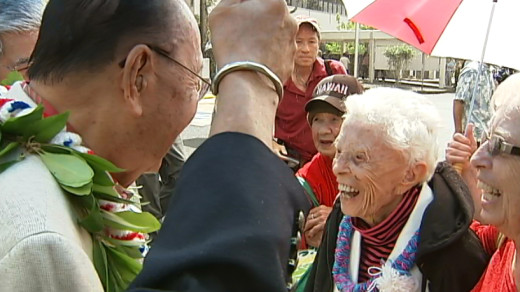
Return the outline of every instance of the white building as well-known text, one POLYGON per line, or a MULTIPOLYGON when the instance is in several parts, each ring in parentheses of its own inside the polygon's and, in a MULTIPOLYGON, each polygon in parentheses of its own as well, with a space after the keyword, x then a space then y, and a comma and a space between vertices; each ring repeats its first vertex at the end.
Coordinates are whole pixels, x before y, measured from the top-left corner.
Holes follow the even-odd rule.
MULTIPOLYGON (((341 0, 285 0, 289 5, 290 10, 296 9, 294 15, 307 15, 316 19, 320 25, 322 32, 322 41, 327 42, 355 42, 355 32, 338 30, 341 22, 347 23, 348 19, 341 0), (308 8, 319 8, 317 9, 306 9, 308 8)), ((359 42, 367 45, 369 60, 368 73, 369 83, 375 80, 376 74, 390 69, 388 63, 388 59, 383 55, 387 47, 402 44, 403 42, 383 32, 374 30, 361 30, 359 36, 359 42)), ((446 59, 426 55, 414 48, 415 54, 408 67, 408 72, 403 77, 407 77, 421 79, 423 70, 425 79, 438 79, 440 88, 445 86, 445 79, 446 59)), ((197 18, 200 14, 200 0, 185 0, 192 9, 197 18)), ((205 60, 203 76, 208 78, 209 74, 209 60, 205 60)), ((361 65, 361 56, 359 62, 359 68, 361 65)))

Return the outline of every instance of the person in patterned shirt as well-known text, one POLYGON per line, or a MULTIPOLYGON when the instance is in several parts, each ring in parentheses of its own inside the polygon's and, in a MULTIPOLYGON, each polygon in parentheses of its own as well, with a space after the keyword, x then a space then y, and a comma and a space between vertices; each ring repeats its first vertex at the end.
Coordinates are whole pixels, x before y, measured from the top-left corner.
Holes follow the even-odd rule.
POLYGON ((489 132, 478 149, 470 126, 467 137, 459 134, 455 134, 446 151, 447 160, 451 163, 463 163, 461 174, 475 199, 478 210, 478 216, 471 227, 482 242, 484 249, 491 258, 486 270, 472 292, 496 291, 507 292, 518 291, 520 275, 520 263, 517 259, 518 246, 520 230, 520 224, 518 219, 520 215, 518 190, 520 186, 518 176, 520 169, 520 126, 520 74, 515 74, 499 85, 493 97, 494 113, 489 126, 489 132))
POLYGON ((492 109, 490 105, 491 97, 495 89, 495 85, 489 65, 483 63, 481 69, 481 73, 479 78, 479 62, 473 61, 467 61, 461 73, 457 84, 453 106, 453 113, 455 129, 455 133, 462 133, 469 122, 475 124, 475 135, 478 139, 487 125, 492 115, 492 109), (472 110, 471 107, 472 98, 474 103, 472 110), (478 76, 479 82, 476 82, 478 76))

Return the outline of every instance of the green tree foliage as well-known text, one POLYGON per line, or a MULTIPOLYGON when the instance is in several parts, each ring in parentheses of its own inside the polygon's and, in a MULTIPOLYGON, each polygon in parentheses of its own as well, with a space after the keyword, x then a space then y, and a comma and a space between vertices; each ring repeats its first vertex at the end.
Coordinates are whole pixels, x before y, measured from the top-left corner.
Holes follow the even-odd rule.
POLYGON ((326 49, 328 53, 337 54, 342 54, 342 47, 340 43, 338 42, 329 42, 327 43, 326 44, 326 49))
POLYGON ((397 83, 401 78, 402 74, 402 70, 406 69, 410 62, 413 57, 414 57, 415 53, 414 49, 411 46, 404 44, 400 45, 397 45, 389 47, 385 50, 384 54, 388 59, 388 63, 390 68, 394 70, 397 83))
MULTIPOLYGON (((355 30, 355 25, 356 23, 349 20, 350 21, 344 22, 342 21, 341 14, 337 13, 336 15, 337 29, 340 30, 355 30)), ((360 24, 360 30, 374 30, 374 28, 363 24, 360 24)))
MULTIPOLYGON (((355 43, 353 42, 348 42, 346 45, 346 50, 348 53, 349 54, 353 55, 355 52, 355 43)), ((358 54, 361 55, 365 54, 367 51, 367 45, 364 43, 360 43, 359 46, 358 50, 359 50, 358 54)))
MULTIPOLYGON (((325 45, 326 51, 333 54, 342 54, 345 52, 352 55, 355 53, 355 43, 353 42, 349 42, 345 43, 344 48, 342 42, 327 42, 325 45)), ((359 46, 359 55, 363 55, 367 51, 367 47, 365 43, 360 43, 359 46)))

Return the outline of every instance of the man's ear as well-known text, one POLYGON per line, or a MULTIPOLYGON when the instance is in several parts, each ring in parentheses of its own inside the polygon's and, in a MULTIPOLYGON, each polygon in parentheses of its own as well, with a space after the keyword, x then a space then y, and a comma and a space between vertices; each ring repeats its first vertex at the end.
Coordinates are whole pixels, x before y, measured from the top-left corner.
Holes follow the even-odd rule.
POLYGON ((153 68, 152 62, 150 60, 153 52, 145 45, 140 44, 132 48, 128 54, 123 69, 123 75, 121 87, 123 91, 125 102, 133 114, 137 116, 141 115, 143 111, 142 98, 142 94, 148 86, 148 78, 150 78, 153 68))

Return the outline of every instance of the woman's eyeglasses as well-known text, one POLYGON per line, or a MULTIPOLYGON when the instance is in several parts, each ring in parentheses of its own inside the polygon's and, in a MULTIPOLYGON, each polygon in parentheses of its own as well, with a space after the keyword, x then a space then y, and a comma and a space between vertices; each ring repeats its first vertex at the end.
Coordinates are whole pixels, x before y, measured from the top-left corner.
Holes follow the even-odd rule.
POLYGON ((487 142, 487 151, 493 156, 495 156, 502 153, 516 156, 520 156, 520 147, 514 145, 506 142, 503 138, 495 135, 490 135, 485 131, 483 131, 481 139, 481 145, 487 142))

